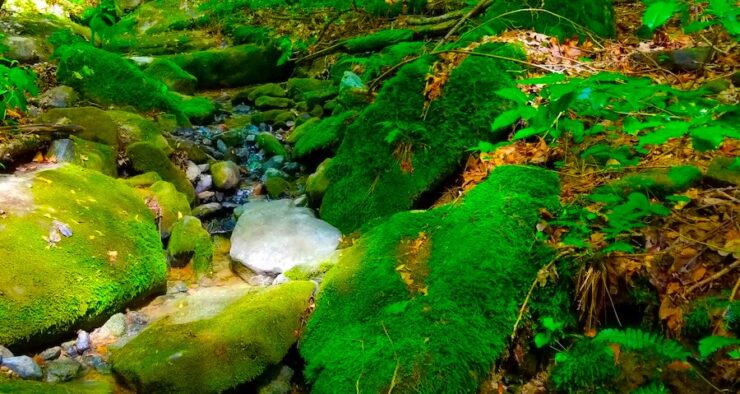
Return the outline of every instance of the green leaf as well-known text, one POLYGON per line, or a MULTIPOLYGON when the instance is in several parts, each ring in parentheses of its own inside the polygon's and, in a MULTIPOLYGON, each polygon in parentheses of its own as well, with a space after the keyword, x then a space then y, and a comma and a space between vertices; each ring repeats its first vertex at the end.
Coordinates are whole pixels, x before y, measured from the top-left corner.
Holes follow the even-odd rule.
POLYGON ((740 339, 718 336, 712 336, 701 339, 699 342, 699 346, 698 346, 701 359, 705 359, 721 349, 732 346, 736 346, 740 345, 740 339))
POLYGON ((564 74, 555 73, 551 73, 541 77, 522 79, 515 82, 518 84, 532 85, 537 84, 544 84, 548 85, 565 81, 566 77, 564 74))
POLYGON ((491 127, 492 131, 497 131, 503 128, 510 126, 521 118, 521 110, 518 108, 506 111, 499 115, 494 121, 491 127))
POLYGON ((618 241, 613 243, 606 248, 604 250, 605 253, 617 252, 632 253, 635 251, 634 247, 627 243, 622 241, 618 241))
POLYGON ((521 105, 525 105, 529 99, 527 95, 520 90, 514 87, 507 88, 501 89, 495 92, 496 95, 505 99, 511 100, 521 105))
POLYGON ((556 322, 553 318, 548 316, 549 317, 544 317, 542 320, 542 326, 546 329, 551 332, 555 332, 562 329, 564 325, 564 323, 560 322, 556 322))
POLYGON ((520 130, 514 135, 513 140, 516 140, 526 138, 542 133, 544 130, 539 128, 529 127, 520 130))
POLYGON ((643 15, 642 21, 644 26, 653 31, 666 23, 671 17, 677 9, 677 4, 675 0, 663 1, 656 2, 649 6, 643 15))
POLYGON ((537 348, 541 348, 550 343, 551 339, 551 334, 548 332, 544 333, 539 333, 535 335, 534 341, 537 348))

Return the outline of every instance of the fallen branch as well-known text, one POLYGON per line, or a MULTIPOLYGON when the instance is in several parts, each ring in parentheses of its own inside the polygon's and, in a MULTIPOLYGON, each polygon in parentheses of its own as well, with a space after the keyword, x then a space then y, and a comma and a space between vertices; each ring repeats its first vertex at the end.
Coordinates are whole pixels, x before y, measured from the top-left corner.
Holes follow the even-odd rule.
POLYGON ((441 15, 430 17, 414 16, 410 16, 406 19, 409 25, 423 25, 434 24, 447 21, 464 16, 464 10, 458 10, 441 15))
POLYGON ((481 0, 477 5, 461 18, 434 48, 435 51, 455 33, 463 26, 466 21, 478 15, 487 9, 493 2, 493 0, 481 0))
POLYGON ((693 285, 687 289, 686 294, 690 293, 698 288, 718 279, 730 272, 736 267, 740 266, 740 260, 735 260, 733 263, 721 270, 709 277, 693 285))

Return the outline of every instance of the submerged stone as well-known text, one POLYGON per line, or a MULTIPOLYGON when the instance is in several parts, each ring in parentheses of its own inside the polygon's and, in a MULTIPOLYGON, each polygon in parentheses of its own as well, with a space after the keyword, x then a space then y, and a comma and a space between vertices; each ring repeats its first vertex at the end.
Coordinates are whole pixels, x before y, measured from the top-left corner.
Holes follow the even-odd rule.
POLYGON ((0 203, 8 216, 0 221, 0 292, 0 343, 12 346, 44 341, 111 314, 131 301, 148 294, 165 283, 166 265, 162 246, 152 213, 130 187, 121 182, 96 172, 69 165, 24 175, 17 184, 18 176, 0 176, 0 203))
POLYGON ((236 225, 231 238, 232 243, 230 253, 232 258, 256 272, 282 273, 297 265, 306 265, 319 264, 334 252, 340 241, 341 233, 329 224, 316 218, 310 209, 293 206, 292 201, 287 199, 267 202, 256 202, 247 204, 236 225))

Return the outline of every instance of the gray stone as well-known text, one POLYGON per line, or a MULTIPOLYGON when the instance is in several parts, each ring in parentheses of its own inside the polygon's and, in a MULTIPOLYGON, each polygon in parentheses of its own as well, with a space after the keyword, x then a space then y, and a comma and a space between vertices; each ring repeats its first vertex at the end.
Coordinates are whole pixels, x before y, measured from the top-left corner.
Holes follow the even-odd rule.
POLYGON ((204 200, 208 200, 214 197, 215 196, 215 192, 211 191, 205 191, 198 193, 197 198, 202 201, 204 200))
POLYGON ((69 381, 74 378, 80 373, 82 366, 80 363, 73 359, 65 357, 46 363, 47 372, 46 381, 52 383, 69 381))
POLYGON ((52 142, 47 152, 47 157, 50 161, 58 163, 66 163, 73 162, 75 158, 75 146, 73 141, 69 139, 60 139, 52 142))
POLYGON ((213 179, 213 184, 220 189, 226 190, 235 188, 239 183, 240 178, 239 167, 234 162, 228 161, 221 162, 218 162, 211 165, 211 171, 213 179))
POLYGON ((79 353, 83 353, 91 348, 91 343, 89 334, 83 330, 78 331, 77 339, 75 343, 76 348, 79 353))
POLYGON ((108 320, 101 328, 106 329, 111 335, 115 337, 119 337, 123 336, 126 332, 126 320, 125 315, 121 313, 117 313, 110 318, 108 320))
POLYGON ((5 43, 9 48, 9 49, 6 55, 8 58, 16 60, 22 63, 34 63, 40 60, 45 60, 49 57, 49 52, 38 39, 32 37, 18 36, 10 36, 5 39, 5 43))
POLYGON ((220 203, 214 202, 200 205, 194 208, 191 214, 196 217, 201 218, 207 217, 215 214, 221 211, 223 207, 220 203))
POLYGON ((100 355, 96 354, 88 354, 81 357, 81 360, 83 364, 91 368, 92 368, 101 373, 107 374, 111 373, 111 367, 100 355))
POLYGON ((213 185, 213 177, 210 175, 206 174, 202 174, 200 177, 198 182, 195 188, 196 193, 201 193, 210 189, 213 185))
POLYGON ((59 346, 55 346, 55 347, 50 348, 43 351, 38 355, 46 361, 50 361, 59 358, 63 349, 59 346))
POLYGON ((33 361, 33 359, 27 356, 19 356, 17 357, 13 357, 3 358, 2 366, 8 368, 22 378, 27 379, 40 379, 44 376, 41 367, 33 361))
POLYGON ((2 360, 2 358, 9 357, 14 357, 14 354, 8 349, 1 345, 0 346, 0 360, 2 360))
POLYGON ((73 88, 68 86, 57 86, 43 93, 40 98, 39 101, 42 107, 49 108, 66 108, 71 107, 79 100, 79 96, 73 88))
POLYGON ((333 253, 340 241, 341 233, 331 225, 316 218, 310 209, 295 207, 290 200, 249 203, 240 217, 232 234, 230 254, 232 258, 258 273, 282 273, 297 265, 318 265, 333 253))
POLYGON ((198 165, 191 161, 187 162, 186 174, 187 178, 192 182, 194 182, 200 175, 202 171, 200 169, 198 165))
POLYGON ((267 384, 259 388, 258 393, 261 394, 289 394, 292 390, 291 380, 294 375, 294 370, 287 366, 283 366, 280 371, 277 377, 273 380, 267 384))

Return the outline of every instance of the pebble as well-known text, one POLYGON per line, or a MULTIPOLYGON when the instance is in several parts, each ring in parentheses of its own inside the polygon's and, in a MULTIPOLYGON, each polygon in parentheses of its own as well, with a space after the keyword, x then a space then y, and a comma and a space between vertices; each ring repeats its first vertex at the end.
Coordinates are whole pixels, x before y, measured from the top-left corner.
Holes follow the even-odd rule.
POLYGON ((198 165, 191 161, 187 162, 186 174, 187 178, 192 182, 195 182, 198 177, 200 176, 201 172, 201 171, 198 165))
POLYGON ((56 359, 60 357, 62 350, 63 349, 59 346, 55 346, 55 347, 50 348, 43 351, 43 352, 39 353, 39 356, 46 361, 48 361, 56 359))
POLYGON ((202 204, 196 207, 192 211, 192 215, 199 218, 210 216, 219 212, 223 209, 222 204, 215 202, 212 203, 202 204))
POLYGON ((199 200, 208 200, 214 197, 215 195, 216 194, 212 191, 204 191, 199 193, 198 192, 197 196, 199 200))
POLYGON ((77 376, 80 372, 82 368, 82 364, 73 359, 65 357, 46 363, 47 371, 46 381, 52 383, 69 381, 77 376))
POLYGON ((40 379, 44 376, 41 367, 37 364, 34 361, 31 357, 25 356, 19 356, 17 357, 13 357, 3 358, 2 366, 8 368, 22 378, 27 379, 40 379))
POLYGON ((212 175, 201 175, 199 180, 196 186, 196 193, 198 193, 209 190, 212 187, 213 183, 213 179, 212 175))
POLYGON ((198 167, 201 172, 201 173, 206 172, 208 172, 210 169, 210 164, 206 163, 204 164, 202 164, 198 165, 198 167))
POLYGON ((77 339, 75 343, 75 346, 78 352, 81 354, 90 349, 91 345, 89 334, 83 330, 79 330, 78 333, 77 339))
POLYGON ((167 290, 167 294, 170 294, 185 293, 189 290, 188 286, 182 281, 177 281, 168 286, 167 290))
POLYGON ((77 356, 80 353, 77 351, 76 344, 76 340, 71 340, 73 341, 68 341, 61 344, 61 346, 64 352, 71 357, 77 356))

